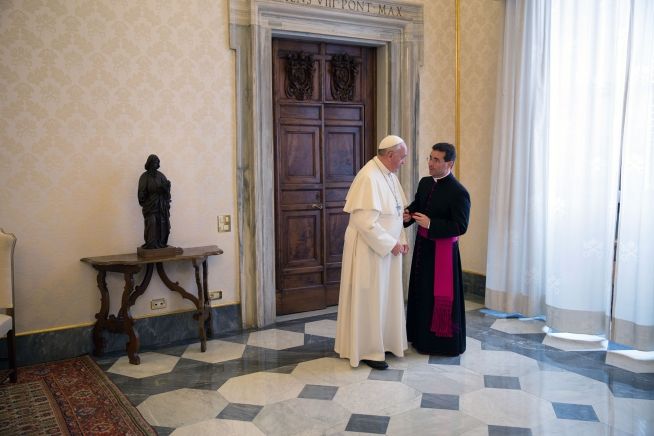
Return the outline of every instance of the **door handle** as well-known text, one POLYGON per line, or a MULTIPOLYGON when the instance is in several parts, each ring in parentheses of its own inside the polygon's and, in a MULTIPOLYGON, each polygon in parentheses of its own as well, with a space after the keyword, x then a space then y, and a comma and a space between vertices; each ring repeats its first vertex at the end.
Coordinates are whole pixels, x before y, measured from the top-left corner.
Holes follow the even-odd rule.
POLYGON ((315 209, 319 209, 322 210, 323 208, 323 204, 319 203, 315 203, 310 206, 315 209))

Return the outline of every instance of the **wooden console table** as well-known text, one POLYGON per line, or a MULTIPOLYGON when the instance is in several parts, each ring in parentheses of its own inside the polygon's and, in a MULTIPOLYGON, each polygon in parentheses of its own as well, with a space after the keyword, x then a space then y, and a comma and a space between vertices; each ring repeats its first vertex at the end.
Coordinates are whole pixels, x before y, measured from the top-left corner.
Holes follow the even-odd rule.
POLYGON ((163 282, 170 290, 178 293, 184 298, 193 302, 196 308, 193 318, 197 320, 202 352, 206 351, 207 330, 211 337, 211 310, 208 297, 207 278, 207 257, 224 253, 217 245, 198 247, 184 248, 182 254, 150 258, 138 257, 136 253, 82 258, 81 261, 90 264, 98 271, 97 282, 101 296, 101 309, 95 316, 96 320, 93 331, 94 347, 94 355, 101 356, 107 343, 102 335, 103 329, 115 333, 123 333, 128 335, 129 339, 126 346, 129 362, 136 365, 140 364, 140 358, 138 354, 140 343, 138 334, 134 329, 134 321, 129 310, 145 291, 150 282, 155 266, 159 276, 163 282), (197 297, 188 292, 180 286, 178 282, 171 281, 166 274, 164 268, 164 263, 189 260, 193 265, 197 287, 197 297), (125 283, 120 308, 118 315, 109 315, 110 299, 106 281, 107 272, 123 273, 125 283), (146 268, 144 277, 140 285, 134 286, 134 275, 141 271, 144 264, 146 268), (202 267, 202 275, 200 275, 200 263, 202 267))

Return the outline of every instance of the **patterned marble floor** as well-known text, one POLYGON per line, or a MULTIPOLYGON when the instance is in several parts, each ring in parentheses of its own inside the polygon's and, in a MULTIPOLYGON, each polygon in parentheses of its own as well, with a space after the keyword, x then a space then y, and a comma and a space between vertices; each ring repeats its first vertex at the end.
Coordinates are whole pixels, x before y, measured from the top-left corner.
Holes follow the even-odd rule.
POLYGON ((390 368, 385 371, 374 370, 364 365, 353 369, 333 352, 336 313, 330 313, 303 319, 283 321, 267 329, 211 340, 205 353, 200 352, 198 343, 175 346, 141 353, 141 366, 130 365, 124 355, 97 359, 100 365, 161 435, 189 435, 411 435, 654 435, 654 361, 626 356, 620 347, 588 341, 572 341, 543 333, 544 322, 536 320, 502 319, 482 314, 480 304, 467 301, 467 352, 456 358, 420 355, 410 350, 404 358, 388 357, 390 368))

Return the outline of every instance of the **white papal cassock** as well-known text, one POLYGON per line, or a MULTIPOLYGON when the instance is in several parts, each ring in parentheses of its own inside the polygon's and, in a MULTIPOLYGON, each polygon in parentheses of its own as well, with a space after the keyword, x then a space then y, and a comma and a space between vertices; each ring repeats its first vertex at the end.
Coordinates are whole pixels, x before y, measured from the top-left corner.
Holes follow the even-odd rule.
POLYGON ((390 252, 397 243, 407 244, 403 226, 402 213, 407 203, 397 177, 385 167, 378 158, 374 157, 357 174, 347 194, 344 211, 350 214, 349 223, 345 233, 335 345, 335 351, 343 358, 349 358, 351 366, 356 367, 363 359, 381 361, 385 360, 385 350, 402 357, 407 345, 402 278, 402 254, 395 256, 390 252))

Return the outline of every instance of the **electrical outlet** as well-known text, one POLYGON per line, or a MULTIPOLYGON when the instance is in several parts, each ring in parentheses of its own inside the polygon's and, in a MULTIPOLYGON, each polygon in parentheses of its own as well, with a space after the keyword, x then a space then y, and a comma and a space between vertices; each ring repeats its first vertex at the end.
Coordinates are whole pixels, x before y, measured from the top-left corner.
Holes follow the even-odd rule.
POLYGON ((162 309, 167 307, 166 299, 165 298, 161 298, 159 299, 155 299, 151 300, 151 310, 155 310, 162 309))
POLYGON ((217 300, 222 299, 223 290, 216 290, 214 291, 209 291, 209 299, 212 300, 217 300))
POLYGON ((230 232, 231 230, 231 216, 229 215, 219 215, 218 218, 218 232, 230 232))

